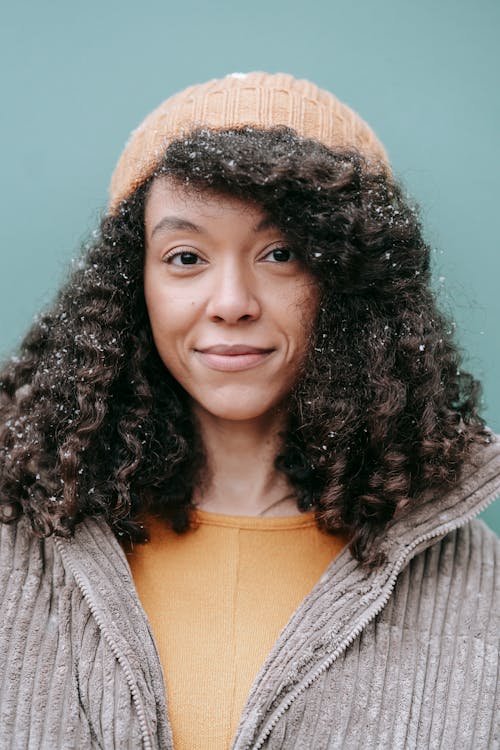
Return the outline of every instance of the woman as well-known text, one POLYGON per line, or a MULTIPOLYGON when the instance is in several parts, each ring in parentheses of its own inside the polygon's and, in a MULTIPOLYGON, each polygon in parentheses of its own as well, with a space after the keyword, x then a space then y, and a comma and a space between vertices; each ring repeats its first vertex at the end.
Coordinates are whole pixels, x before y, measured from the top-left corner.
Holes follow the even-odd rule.
POLYGON ((498 538, 476 516, 492 501, 500 488, 500 448, 478 412, 479 383, 461 369, 451 324, 439 311, 430 288, 429 248, 423 240, 418 215, 392 174, 384 148, 360 117, 325 90, 283 74, 235 74, 187 89, 164 102, 132 135, 113 174, 110 202, 99 231, 50 309, 40 316, 1 373, 1 694, 1 748, 387 748, 490 748, 498 746, 498 538))

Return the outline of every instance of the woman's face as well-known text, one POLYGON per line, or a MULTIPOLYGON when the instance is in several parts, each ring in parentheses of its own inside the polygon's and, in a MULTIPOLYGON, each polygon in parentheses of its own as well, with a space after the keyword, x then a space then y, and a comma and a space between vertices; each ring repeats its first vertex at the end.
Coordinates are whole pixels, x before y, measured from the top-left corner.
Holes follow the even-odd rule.
POLYGON ((145 206, 145 225, 146 245, 144 275, 145 298, 155 343, 160 357, 172 375, 192 397, 195 407, 222 419, 249 420, 268 414, 285 399, 296 379, 307 345, 309 333, 314 324, 319 302, 319 290, 310 273, 286 246, 284 235, 273 225, 260 207, 237 199, 208 192, 200 195, 162 176, 153 183, 145 206))

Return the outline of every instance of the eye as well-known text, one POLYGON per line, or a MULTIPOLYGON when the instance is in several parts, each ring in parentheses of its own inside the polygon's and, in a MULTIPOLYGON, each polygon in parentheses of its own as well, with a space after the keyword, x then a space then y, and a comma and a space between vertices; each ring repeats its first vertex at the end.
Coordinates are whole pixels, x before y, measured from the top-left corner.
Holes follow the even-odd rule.
POLYGON ((177 250, 177 249, 166 254, 162 260, 162 262, 168 263, 175 266, 190 266, 197 264, 197 260, 201 260, 200 256, 197 253, 190 249, 177 250), (173 261, 179 257, 179 262, 175 262, 173 261))
POLYGON ((285 263, 296 260, 297 258, 293 250, 286 246, 283 246, 274 248, 265 256, 266 258, 271 255, 274 255, 274 260, 279 263, 285 263))

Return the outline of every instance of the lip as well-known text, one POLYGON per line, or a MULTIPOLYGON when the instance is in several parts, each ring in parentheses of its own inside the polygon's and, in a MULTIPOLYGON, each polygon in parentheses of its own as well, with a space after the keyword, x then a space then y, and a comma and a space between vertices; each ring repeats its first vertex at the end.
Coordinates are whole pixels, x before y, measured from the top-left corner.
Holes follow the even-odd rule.
POLYGON ((244 344, 236 344, 230 345, 218 344, 197 351, 204 353, 208 353, 222 355, 237 355, 254 354, 267 353, 271 351, 271 349, 262 348, 244 344))
POLYGON ((274 350, 258 350, 250 353, 247 346, 247 352, 240 354, 220 354, 205 350, 201 351, 195 350, 196 355, 204 365, 211 369, 226 372, 235 372, 250 369, 258 366, 267 360, 274 350))

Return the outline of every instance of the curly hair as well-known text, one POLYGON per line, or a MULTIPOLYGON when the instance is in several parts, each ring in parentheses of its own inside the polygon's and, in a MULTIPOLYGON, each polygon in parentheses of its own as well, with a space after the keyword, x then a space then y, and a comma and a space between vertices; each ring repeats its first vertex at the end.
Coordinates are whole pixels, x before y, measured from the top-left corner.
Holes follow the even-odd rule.
POLYGON ((385 171, 376 172, 354 148, 334 151, 287 128, 260 129, 247 127, 223 130, 199 129, 169 144, 154 174, 111 214, 106 214, 48 309, 37 316, 16 352, 0 370, 0 509, 3 522, 26 514, 36 535, 71 535, 80 521, 88 515, 103 515, 121 541, 145 542, 148 531, 141 522, 146 508, 160 514, 179 535, 192 526, 192 490, 203 478, 207 460, 189 410, 187 394, 166 369, 154 345, 143 292, 144 206, 153 179, 165 174, 196 191, 211 191, 255 202, 271 216, 319 284, 321 303, 304 366, 289 399, 288 427, 274 465, 287 476, 297 493, 298 510, 314 509, 318 526, 329 533, 347 532, 352 555, 366 567, 378 566, 385 559, 377 544, 388 522, 406 506, 421 502, 428 492, 453 488, 473 445, 488 441, 488 431, 477 410, 481 384, 462 369, 452 323, 440 312, 430 285, 430 248, 423 239, 417 206, 411 205, 400 183, 385 171))

